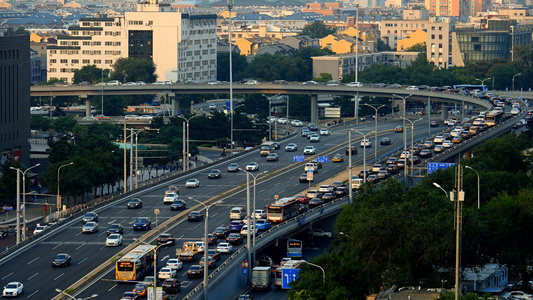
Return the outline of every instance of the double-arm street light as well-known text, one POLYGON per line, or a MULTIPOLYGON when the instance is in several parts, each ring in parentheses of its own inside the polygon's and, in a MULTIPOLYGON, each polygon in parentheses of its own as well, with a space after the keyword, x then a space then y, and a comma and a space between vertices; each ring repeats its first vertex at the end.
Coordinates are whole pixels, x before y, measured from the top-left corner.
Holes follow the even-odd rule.
POLYGON ((481 81, 481 85, 484 85, 484 81, 492 79, 492 77, 487 77, 489 78, 481 79, 475 78, 475 80, 480 81, 481 81))
MULTIPOLYGON (((350 202, 352 202, 353 198, 353 192, 351 187, 352 183, 352 154, 351 135, 351 131, 356 132, 362 135, 364 140, 365 138, 366 140, 366 136, 371 134, 375 132, 373 131, 363 135, 363 133, 359 131, 354 129, 350 129, 349 131, 348 129, 348 141, 349 163, 349 194, 350 202)), ((367 171, 366 168, 366 143, 363 148, 363 182, 366 182, 367 171)))
MULTIPOLYGON (((20 202, 20 174, 22 174, 22 180, 23 192, 22 190, 23 198, 23 207, 22 205, 23 213, 23 230, 26 230, 25 205, 26 192, 25 189, 25 176, 28 171, 36 167, 40 166, 40 163, 37 164, 25 170, 26 171, 22 171, 18 168, 10 167, 10 169, 18 171, 17 172, 17 211, 16 209, 17 217, 17 231, 16 244, 19 244, 21 239, 20 230, 21 232, 20 223, 20 211, 21 207, 20 202)), ((23 240, 25 240, 25 233, 23 236, 23 240)))
POLYGON ((189 153, 190 155, 189 148, 189 121, 194 118, 197 117, 201 116, 199 115, 193 115, 192 117, 186 118, 182 116, 177 116, 180 118, 184 119, 186 122, 186 162, 184 159, 184 171, 188 171, 189 169, 189 153))
POLYGON ((515 77, 522 75, 521 73, 517 73, 519 74, 515 74, 512 78, 512 91, 516 90, 515 89, 514 86, 515 88, 515 77))
POLYGON ((88 297, 84 298, 76 298, 73 296, 58 288, 56 288, 55 291, 61 294, 63 294, 70 298, 71 299, 75 300, 80 299, 84 300, 93 298, 98 297, 98 294, 94 294, 88 297))
POLYGON ((469 166, 465 166, 465 168, 472 170, 477 173, 477 183, 478 201, 478 209, 480 209, 480 179, 479 172, 473 168, 469 166))
MULTIPOLYGON (((249 185, 250 181, 248 176, 252 176, 253 178, 253 203, 251 211, 249 211, 248 215, 251 216, 253 224, 252 239, 253 256, 253 260, 251 262, 253 268, 255 265, 255 259, 256 261, 255 252, 255 243, 256 233, 255 220, 256 198, 256 180, 259 176, 267 173, 269 171, 265 171, 261 173, 254 175, 250 172, 243 169, 239 169, 245 171, 247 174, 247 185, 248 197, 249 195, 249 190, 250 186, 249 185)), ((249 219, 248 218, 247 229, 248 227, 247 237, 247 241, 249 241, 251 234, 250 232, 252 224, 251 224, 249 219)), ((249 198, 248 201, 249 203, 249 198)))
POLYGON ((385 107, 385 105, 382 105, 376 108, 375 106, 368 104, 365 103, 364 105, 368 106, 374 109, 375 111, 375 121, 374 119, 375 125, 375 143, 374 147, 375 151, 375 155, 374 158, 376 162, 377 160, 377 139, 378 129, 377 125, 378 119, 378 110, 383 107, 385 107))
POLYGON ((302 260, 300 261, 304 263, 318 268, 322 271, 323 275, 323 285, 325 285, 325 270, 320 266, 316 264, 311 263, 304 260, 302 260))
POLYGON ((234 4, 234 0, 227 0, 228 14, 229 12, 228 19, 228 34, 229 56, 229 76, 230 98, 230 121, 231 125, 230 132, 230 155, 233 155, 234 143, 234 118, 233 95, 233 82, 232 51, 233 51, 232 44, 232 16, 231 12, 234 4))
POLYGON ((204 206, 206 213, 205 212, 204 229, 204 277, 203 281, 204 291, 204 299, 207 300, 208 296, 208 255, 209 257, 208 250, 208 242, 209 244, 208 235, 208 227, 209 209, 213 206, 217 204, 218 203, 212 203, 214 204, 207 205, 202 202, 191 197, 187 198, 198 203, 204 206))
MULTIPOLYGON (((406 99, 411 96, 413 95, 411 94, 407 96, 402 96, 395 94, 392 95, 399 98, 401 98, 403 101, 403 130, 404 146, 404 150, 405 152, 407 148, 406 139, 406 132, 405 128, 406 112, 406 99)), ((404 181, 407 182, 407 173, 405 169, 404 172, 404 181)), ((406 159, 405 166, 407 166, 408 162, 406 159)))
POLYGON ((60 177, 59 178, 60 173, 60 169, 63 167, 69 166, 74 164, 74 162, 70 162, 70 163, 62 165, 58 168, 57 179, 57 205, 57 212, 59 212, 62 206, 62 204, 60 192, 60 187, 59 183, 60 177))
MULTIPOLYGON (((159 245, 154 248, 154 274, 153 291, 153 295, 154 293, 153 299, 157 299, 157 252, 160 247, 165 246, 172 244, 172 241, 166 241, 168 242, 159 245)), ((138 242, 149 246, 154 246, 144 241, 142 241, 136 238, 133 239, 138 242)))
MULTIPOLYGON (((409 156, 411 159, 411 175, 413 175, 414 161, 414 123, 415 123, 424 119, 422 118, 418 119, 414 121, 412 121, 403 117, 401 118, 405 120, 403 121, 409 121, 411 124, 412 125, 411 130, 411 152, 409 156)), ((407 167, 407 160, 405 164, 407 167)), ((407 172, 407 170, 403 170, 406 172, 407 172)), ((406 130, 404 127, 404 131, 406 130)))

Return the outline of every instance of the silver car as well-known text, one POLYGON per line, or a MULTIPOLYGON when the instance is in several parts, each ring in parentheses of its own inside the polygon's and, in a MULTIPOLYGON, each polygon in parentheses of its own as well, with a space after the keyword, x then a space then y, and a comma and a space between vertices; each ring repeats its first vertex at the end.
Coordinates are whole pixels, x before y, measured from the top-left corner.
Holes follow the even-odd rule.
POLYGON ((84 224, 82 229, 82 233, 94 233, 98 231, 98 223, 96 222, 88 222, 84 224))

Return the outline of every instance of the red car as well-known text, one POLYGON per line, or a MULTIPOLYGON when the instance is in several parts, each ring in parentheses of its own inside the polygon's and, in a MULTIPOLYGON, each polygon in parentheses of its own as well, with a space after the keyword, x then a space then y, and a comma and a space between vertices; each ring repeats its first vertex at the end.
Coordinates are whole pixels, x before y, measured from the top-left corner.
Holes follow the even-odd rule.
POLYGON ((306 204, 309 202, 309 198, 305 195, 299 195, 298 194, 297 199, 299 199, 301 203, 306 204))

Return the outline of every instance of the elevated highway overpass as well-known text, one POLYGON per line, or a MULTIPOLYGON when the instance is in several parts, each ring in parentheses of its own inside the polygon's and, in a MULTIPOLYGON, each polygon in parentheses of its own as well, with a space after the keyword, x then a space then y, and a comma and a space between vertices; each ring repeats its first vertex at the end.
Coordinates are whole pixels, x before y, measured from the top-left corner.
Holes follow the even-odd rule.
MULTIPOLYGON (((356 97, 369 96, 396 99, 402 105, 401 97, 410 97, 405 101, 434 101, 443 105, 452 104, 473 106, 485 111, 493 106, 488 101, 475 97, 432 91, 408 91, 404 89, 365 87, 357 87, 314 85, 307 85, 296 83, 282 85, 265 83, 256 85, 233 84, 233 94, 247 94, 251 93, 262 94, 284 94, 291 95, 302 94, 311 96, 311 122, 315 124, 318 119, 318 95, 352 96, 356 97)), ((76 85, 66 86, 31 86, 31 96, 44 96, 48 97, 61 96, 77 96, 85 100, 86 106, 86 115, 89 116, 91 111, 91 99, 97 96, 120 95, 159 94, 168 95, 172 101, 172 115, 179 111, 179 101, 182 95, 189 94, 230 94, 230 84, 219 85, 197 84, 188 85, 174 84, 175 85, 101 86, 80 86, 76 85)), ((521 96, 520 92, 511 93, 507 92, 501 92, 506 95, 510 94, 515 98, 521 96)), ((533 97, 533 92, 524 92, 522 96, 529 98, 533 97)), ((446 118, 446 112, 441 117, 446 118)), ((447 112, 446 108, 440 111, 447 112)))

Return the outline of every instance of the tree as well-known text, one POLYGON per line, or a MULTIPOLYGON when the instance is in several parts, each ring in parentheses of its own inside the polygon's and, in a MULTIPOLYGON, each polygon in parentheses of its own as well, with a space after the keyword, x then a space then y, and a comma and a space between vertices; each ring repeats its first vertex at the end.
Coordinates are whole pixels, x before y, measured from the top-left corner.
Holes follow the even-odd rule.
POLYGON ((424 42, 420 43, 418 43, 409 47, 404 50, 406 52, 420 52, 425 53, 426 51, 426 43, 424 42))
POLYGON ((6 32, 6 36, 19 35, 23 34, 27 35, 30 35, 30 32, 26 30, 23 26, 20 26, 16 29, 15 29, 12 27, 7 27, 6 32))
MULTIPOLYGON (((104 106, 103 111, 105 115, 112 116, 119 116, 124 114, 124 110, 127 106, 125 101, 125 97, 121 95, 114 95, 110 96, 104 96, 104 106)), ((95 97, 92 103, 93 107, 97 110, 102 112, 102 101, 101 97, 95 97)))
POLYGON ((310 96, 308 95, 291 95, 290 99, 289 114, 294 119, 298 119, 308 121, 310 120, 311 111, 310 96))
POLYGON ((323 38, 331 34, 335 34, 337 32, 336 28, 332 28, 327 26, 322 22, 313 22, 313 23, 306 25, 302 31, 302 35, 309 35, 310 37, 318 39, 323 38))
MULTIPOLYGON (((241 75, 246 69, 248 64, 246 60, 246 56, 238 54, 239 53, 232 51, 232 64, 233 80, 236 81, 245 78, 241 75)), ((223 81, 230 81, 229 76, 229 53, 221 53, 217 55, 217 79, 223 81)))
POLYGON ((305 47, 299 51, 295 52, 294 57, 302 59, 306 66, 306 68, 302 66, 299 71, 301 75, 301 81, 307 81, 312 78, 313 62, 312 57, 317 56, 322 56, 331 55, 334 53, 330 49, 324 48, 309 47, 305 47))
POLYGON ((320 73, 319 76, 320 77, 314 78, 315 81, 320 82, 325 82, 333 80, 333 78, 331 74, 329 73, 320 73))
POLYGON ((143 58, 119 58, 113 65, 113 71, 111 72, 110 79, 114 80, 118 80, 124 82, 128 82, 143 81, 149 83, 155 82, 157 80, 157 76, 155 75, 156 67, 152 60, 147 59, 143 58))
POLYGON ((65 115, 67 116, 63 116, 59 117, 53 121, 53 126, 56 132, 72 132, 74 127, 77 123, 77 121, 70 115, 65 115))
POLYGON ((388 44, 384 43, 382 39, 378 38, 377 43, 377 51, 380 52, 387 51, 391 51, 392 49, 388 44))
POLYGON ((76 148, 74 144, 67 142, 69 141, 63 141, 61 140, 56 142, 55 141, 54 145, 51 150, 49 155, 49 159, 50 163, 54 164, 59 163, 66 160, 72 160, 76 155, 76 148))
POLYGON ((48 131, 48 130, 52 127, 50 118, 42 116, 43 115, 31 115, 30 120, 31 120, 31 124, 30 126, 32 130, 48 131))
POLYGON ((108 77, 111 70, 98 68, 96 65, 87 65, 74 72, 73 83, 77 84, 83 81, 89 82, 90 83, 105 82, 108 77))

